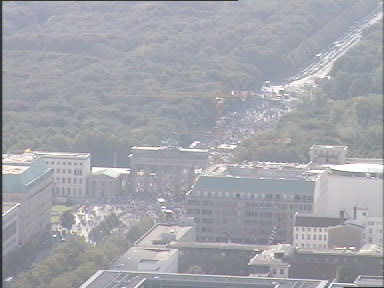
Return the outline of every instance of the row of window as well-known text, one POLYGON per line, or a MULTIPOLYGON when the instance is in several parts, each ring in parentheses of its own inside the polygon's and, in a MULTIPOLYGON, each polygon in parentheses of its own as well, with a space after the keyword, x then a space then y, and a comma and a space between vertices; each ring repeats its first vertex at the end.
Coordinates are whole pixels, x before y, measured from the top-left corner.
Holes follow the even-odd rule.
POLYGON ((213 197, 226 198, 235 198, 256 199, 279 200, 284 199, 282 200, 287 200, 291 199, 291 200, 307 202, 312 202, 313 200, 313 196, 311 195, 303 195, 275 194, 267 194, 263 193, 259 194, 255 193, 235 193, 225 192, 217 191, 219 192, 209 191, 196 191, 193 193, 197 196, 213 197))
MULTIPOLYGON (((372 226, 376 224, 375 223, 374 221, 368 221, 368 225, 372 226)), ((382 225, 382 222, 378 221, 377 220, 376 225, 382 225)))
MULTIPOLYGON (((61 178, 61 183, 65 184, 66 183, 71 184, 71 178, 69 177, 68 176, 67 181, 65 177, 61 178)), ((73 184, 81 184, 83 183, 82 181, 82 177, 81 179, 80 177, 78 183, 77 182, 77 178, 73 178, 73 184)), ((60 177, 56 177, 56 182, 59 183, 60 181, 60 177)))
MULTIPOLYGON (((302 243, 300 246, 302 248, 307 248, 322 249, 327 249, 327 245, 325 244, 311 244, 307 243, 307 244, 302 243)), ((296 245, 296 247, 299 247, 299 245, 296 245)))
MULTIPOLYGON (((70 169, 64 169, 56 168, 55 171, 55 173, 59 173, 66 174, 66 173, 71 174, 72 172, 72 170, 70 169)), ((83 174, 81 169, 73 169, 73 175, 82 176, 82 174, 83 174)))
POLYGON ((296 226, 295 229, 296 231, 300 231, 300 230, 304 232, 305 231, 310 232, 314 231, 312 232, 327 232, 328 228, 322 227, 324 228, 320 227, 301 227, 301 228, 296 226))
POLYGON ((70 162, 62 161, 64 162, 58 161, 55 163, 55 161, 46 161, 44 162, 48 165, 70 165, 74 164, 72 165, 77 166, 79 163, 79 166, 83 166, 83 164, 81 161, 80 163, 76 162, 70 162))
MULTIPOLYGON (((312 238, 313 240, 318 241, 316 240, 322 241, 326 241, 327 239, 327 235, 313 235, 312 238)), ((310 234, 306 234, 307 236, 307 240, 311 240, 311 236, 310 234)), ((299 236, 299 234, 297 233, 295 233, 295 239, 298 240, 299 236)), ((301 234, 302 238, 301 240, 305 240, 305 234, 301 234)))
MULTIPOLYGON (((79 189, 74 188, 72 189, 69 187, 65 189, 63 186, 61 189, 61 195, 71 195, 71 192, 73 192, 73 195, 76 196, 82 196, 82 188, 77 188, 79 189)), ((60 195, 60 188, 58 187, 56 187, 55 195, 60 195)))

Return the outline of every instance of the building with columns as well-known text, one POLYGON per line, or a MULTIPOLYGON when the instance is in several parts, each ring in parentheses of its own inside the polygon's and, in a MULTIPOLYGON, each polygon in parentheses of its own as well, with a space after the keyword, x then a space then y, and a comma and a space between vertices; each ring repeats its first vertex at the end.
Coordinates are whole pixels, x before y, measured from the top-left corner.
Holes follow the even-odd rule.
POLYGON ((196 149, 187 149, 173 146, 157 147, 135 147, 131 148, 131 154, 129 155, 130 163, 131 186, 133 192, 144 191, 152 191, 161 195, 166 191, 173 190, 177 193, 181 193, 192 185, 195 178, 195 169, 205 168, 208 163, 208 150, 196 149))

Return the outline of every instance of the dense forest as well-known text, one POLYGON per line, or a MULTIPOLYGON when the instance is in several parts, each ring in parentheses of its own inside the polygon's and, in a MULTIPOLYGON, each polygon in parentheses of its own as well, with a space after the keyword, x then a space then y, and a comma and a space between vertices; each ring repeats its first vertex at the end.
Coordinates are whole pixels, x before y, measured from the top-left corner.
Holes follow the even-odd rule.
POLYGON ((297 110, 283 117, 275 131, 269 131, 256 138, 250 139, 238 150, 237 161, 252 159, 275 161, 284 161, 309 162, 309 148, 314 144, 349 145, 349 157, 362 157, 383 158, 383 33, 383 21, 380 22, 366 30, 359 42, 336 61, 330 73, 330 79, 322 82, 314 92, 314 97, 305 101, 297 110), (258 145, 259 139, 275 139, 289 136, 292 140, 290 144, 280 144, 258 145))
MULTIPOLYGON (((3 6, 3 152, 11 152, 29 148, 36 150, 92 152, 93 165, 112 165, 113 154, 117 153, 118 165, 127 166, 127 156, 132 145, 158 145, 178 131, 211 130, 214 125, 214 101, 208 97, 218 90, 257 90, 265 79, 278 80, 290 75, 312 60, 315 55, 344 33, 354 21, 361 18, 376 7, 377 0, 265 0, 253 1, 241 0, 236 2, 120 2, 74 1, 70 2, 6 1, 3 6), (179 91, 206 93, 207 97, 203 99, 181 97, 179 91), (218 82, 223 84, 202 86, 209 82, 218 82), (170 97, 156 98, 160 94, 170 97)), ((324 89, 324 93, 333 93, 331 89, 341 89, 336 85, 324 89)), ((348 64, 339 63, 349 72, 348 64)), ((354 85, 361 87, 358 83, 366 78, 360 78, 354 85)))

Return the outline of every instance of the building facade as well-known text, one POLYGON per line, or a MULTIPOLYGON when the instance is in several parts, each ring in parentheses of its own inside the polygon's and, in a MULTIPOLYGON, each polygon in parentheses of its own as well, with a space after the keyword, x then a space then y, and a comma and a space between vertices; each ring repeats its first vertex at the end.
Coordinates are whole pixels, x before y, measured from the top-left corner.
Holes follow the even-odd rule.
POLYGON ((53 195, 53 200, 56 202, 64 202, 68 199, 73 200, 81 200, 89 197, 87 189, 88 181, 91 174, 91 161, 89 153, 78 153, 56 152, 48 152, 37 151, 32 152, 35 158, 41 157, 47 166, 53 169, 53 175, 54 183, 52 191, 53 195))
POLYGON ((373 244, 383 246, 383 217, 373 217, 369 216, 369 210, 367 209, 360 208, 354 207, 354 215, 352 219, 348 219, 347 222, 353 224, 361 226, 363 229, 363 236, 362 236, 364 244, 373 244))
POLYGON ((205 242, 227 242, 264 244, 276 242, 285 243, 292 241, 292 231, 295 212, 306 213, 312 213, 314 196, 318 175, 305 175, 305 169, 290 169, 275 165, 271 167, 263 167, 259 169, 247 167, 232 167, 228 166, 214 167, 198 178, 195 184, 187 194, 186 207, 188 216, 194 217, 196 225, 197 240, 205 242))
POLYGON ((2 204, 2 256, 4 256, 18 247, 20 239, 19 240, 20 226, 20 203, 4 202, 2 204))
POLYGON ((295 222, 293 230, 293 244, 296 248, 317 249, 327 249, 339 247, 354 247, 358 249, 364 244, 362 236, 363 234, 363 227, 346 223, 347 219, 342 210, 339 217, 326 217, 310 214, 295 214, 295 222))
POLYGON ((19 220, 20 218, 20 232, 19 237, 21 246, 34 236, 46 232, 50 231, 50 211, 52 204, 53 171, 40 159, 35 159, 28 165, 2 165, 2 172, 3 181, 2 192, 3 201, 20 202, 19 220))
POLYGON ((351 218, 355 207, 363 207, 368 209, 371 217, 383 217, 383 165, 379 164, 356 163, 354 164, 332 165, 323 173, 321 186, 316 191, 314 213, 318 215, 333 217, 337 217, 339 211, 344 210, 351 218))
POLYGON ((89 188, 88 190, 89 198, 94 199, 103 200, 101 199, 108 200, 117 199, 125 197, 129 190, 129 169, 119 168, 92 167, 92 171, 91 176, 89 182, 89 188))

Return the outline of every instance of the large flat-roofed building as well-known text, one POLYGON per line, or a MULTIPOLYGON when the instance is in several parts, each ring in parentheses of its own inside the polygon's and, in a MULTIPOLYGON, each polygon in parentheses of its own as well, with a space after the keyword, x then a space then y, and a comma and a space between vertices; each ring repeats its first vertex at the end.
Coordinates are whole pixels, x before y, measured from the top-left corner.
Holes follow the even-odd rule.
POLYGON ((194 288, 259 288, 295 288, 299 287, 312 288, 326 288, 327 281, 304 279, 293 279, 271 278, 251 277, 204 275, 182 274, 147 272, 124 271, 114 270, 99 270, 78 288, 123 288, 178 288, 183 287, 194 288))
POLYGON ((20 218, 20 232, 19 237, 21 245, 25 244, 33 236, 50 230, 50 211, 52 204, 52 188, 53 184, 52 171, 41 159, 35 159, 28 164, 18 165, 2 165, 2 193, 3 201, 20 202, 19 214, 20 218))
POLYGON ((2 205, 2 255, 4 256, 18 247, 19 243, 20 217, 19 219, 20 209, 20 203, 8 202, 3 202, 2 205))
POLYGON ((353 215, 353 210, 355 206, 367 208, 371 217, 383 217, 383 165, 379 164, 357 163, 349 163, 351 164, 332 165, 328 168, 322 177, 322 187, 316 190, 314 213, 319 215, 332 217, 337 216, 340 210, 344 210, 349 215, 353 215))
POLYGON ((195 241, 196 239, 195 227, 193 226, 185 225, 185 226, 169 224, 165 224, 157 223, 150 229, 139 239, 135 243, 135 247, 166 247, 170 242, 175 241, 195 241))
POLYGON ((315 190, 318 186, 316 184, 320 176, 315 173, 307 173, 305 165, 281 163, 261 163, 258 167, 227 165, 218 165, 210 168, 198 178, 191 190, 187 193, 186 202, 187 215, 195 218, 197 240, 208 242, 228 242, 262 244, 277 242, 284 243, 291 241, 294 216, 296 212, 305 213, 312 213, 315 190))
POLYGON ((105 200, 120 199, 125 197, 129 190, 129 177, 130 173, 129 169, 125 168, 118 168, 96 167, 92 167, 91 177, 90 177, 88 193, 90 199, 105 200))
POLYGON ((383 275, 383 252, 381 248, 375 245, 367 245, 358 250, 346 248, 334 249, 306 249, 296 248, 288 244, 271 246, 260 254, 255 255, 249 263, 251 273, 255 274, 266 273, 270 275, 277 275, 273 273, 285 275, 289 275, 284 277, 304 279, 315 279, 332 280, 336 278, 336 273, 339 267, 347 267, 359 275, 369 275, 378 276, 383 275))
POLYGON ((90 196, 87 193, 88 180, 91 174, 91 164, 90 153, 53 152, 34 151, 33 153, 34 157, 41 157, 49 167, 53 169, 54 184, 53 191, 53 199, 57 202, 64 202, 68 199, 75 200, 81 200, 90 196))
POLYGON ((178 242, 170 242, 166 247, 180 250, 179 251, 179 273, 188 273, 193 266, 199 266, 204 274, 242 276, 250 275, 248 263, 251 258, 262 251, 270 247, 266 245, 256 245, 232 243, 219 243, 215 242, 211 243, 207 242, 178 242))
POLYGON ((132 271, 148 271, 170 273, 178 273, 178 250, 174 249, 153 247, 146 247, 148 248, 133 246, 123 255, 116 261, 114 265, 115 269, 125 270, 132 271))
POLYGON ((179 258, 179 250, 168 247, 168 244, 172 241, 195 241, 196 237, 195 232, 195 226, 183 225, 163 224, 159 223, 152 227, 139 239, 134 244, 134 246, 129 249, 114 263, 113 267, 123 270, 138 271, 151 271, 173 273, 177 273, 179 270, 179 266, 178 262, 179 258))

